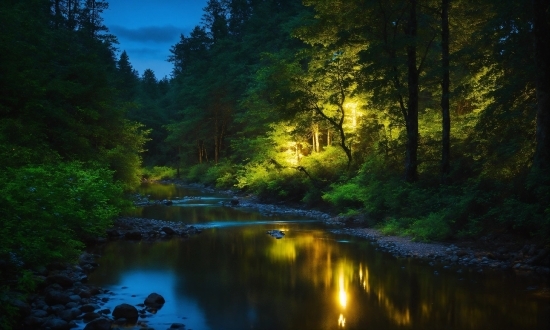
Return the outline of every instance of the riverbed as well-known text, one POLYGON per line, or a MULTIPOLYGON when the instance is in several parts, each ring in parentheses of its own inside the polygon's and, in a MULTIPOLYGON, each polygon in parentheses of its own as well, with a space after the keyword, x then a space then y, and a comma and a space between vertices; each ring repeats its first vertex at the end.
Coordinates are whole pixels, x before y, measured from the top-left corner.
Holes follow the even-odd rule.
POLYGON ((173 323, 184 323, 187 329, 201 330, 230 329, 546 329, 549 324, 550 308, 548 298, 537 295, 540 283, 512 272, 487 270, 483 272, 435 265, 413 258, 397 258, 380 250, 367 240, 345 235, 331 233, 323 222, 313 218, 284 215, 267 216, 252 208, 227 206, 231 197, 173 185, 148 184, 139 192, 155 200, 174 200, 174 204, 137 207, 128 216, 181 222, 202 228, 202 233, 184 239, 180 237, 137 241, 118 240, 109 242, 98 248, 100 267, 89 276, 89 283, 109 290, 103 297, 103 308, 113 309, 122 302, 137 306, 152 292, 163 295, 167 303, 154 314, 143 315, 136 328, 168 329, 173 323), (275 229, 285 234, 280 240, 266 233, 275 229))

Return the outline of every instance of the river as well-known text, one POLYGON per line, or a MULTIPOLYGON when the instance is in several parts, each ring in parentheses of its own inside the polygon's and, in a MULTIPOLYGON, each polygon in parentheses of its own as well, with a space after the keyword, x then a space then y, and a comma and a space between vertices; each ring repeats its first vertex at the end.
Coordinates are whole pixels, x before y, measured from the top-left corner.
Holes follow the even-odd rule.
POLYGON ((113 310, 116 305, 123 303, 139 305, 152 291, 162 295, 167 303, 156 313, 139 321, 153 329, 168 329, 172 323, 184 323, 187 329, 199 330, 238 329, 546 329, 550 323, 549 299, 535 294, 538 283, 510 272, 494 271, 478 272, 433 266, 416 259, 398 259, 379 251, 369 241, 331 234, 321 222, 293 217, 266 217, 253 210, 220 206, 219 202, 228 199, 226 195, 213 195, 172 185, 145 185, 140 192, 154 199, 173 199, 188 195, 187 203, 136 208, 130 215, 207 226, 204 231, 187 239, 175 239, 153 242, 111 241, 100 248, 99 268, 89 276, 89 283, 109 289, 104 307, 113 310), (276 239, 265 232, 272 229, 285 231, 284 239, 276 239))

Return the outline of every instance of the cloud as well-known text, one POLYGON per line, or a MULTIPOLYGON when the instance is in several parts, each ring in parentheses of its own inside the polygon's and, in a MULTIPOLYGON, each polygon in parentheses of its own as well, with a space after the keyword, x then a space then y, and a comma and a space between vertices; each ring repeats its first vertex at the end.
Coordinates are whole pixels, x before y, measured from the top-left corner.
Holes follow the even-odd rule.
POLYGON ((142 27, 134 29, 128 28, 118 25, 111 25, 109 28, 111 32, 119 38, 137 42, 148 42, 163 43, 172 42, 178 40, 180 34, 185 33, 187 29, 178 28, 172 25, 162 26, 154 26, 142 27))

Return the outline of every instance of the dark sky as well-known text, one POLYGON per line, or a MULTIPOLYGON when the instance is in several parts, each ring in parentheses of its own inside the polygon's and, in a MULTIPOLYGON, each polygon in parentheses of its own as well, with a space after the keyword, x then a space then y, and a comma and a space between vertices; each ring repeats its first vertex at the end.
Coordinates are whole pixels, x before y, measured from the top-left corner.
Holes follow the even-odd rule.
POLYGON ((117 47, 121 51, 126 50, 133 66, 141 75, 145 69, 149 68, 153 70, 158 80, 168 75, 169 77, 172 67, 171 63, 167 62, 170 47, 179 41, 180 34, 188 35, 192 28, 200 23, 202 15, 202 10, 206 5, 207 0, 107 0, 110 8, 103 13, 104 23, 118 39, 120 43, 117 47))

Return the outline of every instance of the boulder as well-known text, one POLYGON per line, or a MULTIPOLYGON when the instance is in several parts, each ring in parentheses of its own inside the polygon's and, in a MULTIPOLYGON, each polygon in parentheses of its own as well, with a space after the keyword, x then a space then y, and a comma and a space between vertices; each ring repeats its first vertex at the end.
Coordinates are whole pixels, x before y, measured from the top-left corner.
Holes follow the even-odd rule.
POLYGON ((46 282, 48 285, 57 284, 64 288, 69 288, 73 286, 74 282, 71 278, 65 275, 59 274, 55 274, 57 275, 51 275, 46 278, 46 282))
POLYGON ((87 313, 95 311, 97 309, 99 309, 99 306, 94 304, 88 304, 80 306, 80 311, 83 313, 87 313))
POLYGON ((146 307, 157 309, 161 308, 164 304, 165 303, 165 299, 160 295, 156 293, 152 293, 145 299, 144 303, 146 307))
POLYGON ((49 328, 51 330, 69 330, 71 327, 69 323, 59 318, 51 318, 47 320, 46 321, 42 326, 45 329, 49 328))
POLYGON ((99 318, 90 322, 85 326, 84 330, 109 330, 111 329, 112 321, 104 318, 99 318))
POLYGON ((131 305, 125 303, 120 305, 116 306, 112 314, 115 319, 126 318, 129 322, 133 322, 137 321, 138 317, 138 312, 137 308, 131 305))
POLYGON ((237 206, 239 204, 239 200, 235 198, 232 198, 230 202, 232 206, 237 206))
POLYGON ((174 323, 170 326, 169 330, 183 330, 185 329, 185 325, 181 323, 174 323))
POLYGON ((45 298, 44 298, 46 303, 51 306, 60 304, 64 305, 68 303, 72 301, 69 295, 61 291, 53 290, 51 290, 46 292, 45 298))
POLYGON ((89 322, 97 319, 101 317, 102 316, 98 313, 94 312, 86 312, 82 317, 82 318, 84 321, 85 322, 89 322))
POLYGON ((79 309, 77 308, 70 308, 72 309, 65 310, 60 313, 60 317, 64 320, 68 322, 73 320, 77 318, 80 314, 81 313, 79 309))
POLYGON ((173 229, 170 227, 165 226, 164 228, 163 226, 161 230, 165 233, 167 234, 165 235, 171 235, 169 236, 174 235, 178 233, 173 229))
POLYGON ((273 237, 277 239, 280 239, 284 237, 285 233, 279 230, 270 230, 266 233, 273 237))

